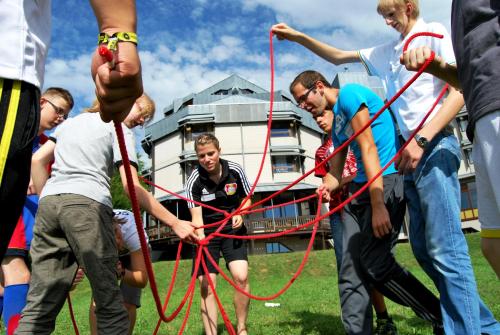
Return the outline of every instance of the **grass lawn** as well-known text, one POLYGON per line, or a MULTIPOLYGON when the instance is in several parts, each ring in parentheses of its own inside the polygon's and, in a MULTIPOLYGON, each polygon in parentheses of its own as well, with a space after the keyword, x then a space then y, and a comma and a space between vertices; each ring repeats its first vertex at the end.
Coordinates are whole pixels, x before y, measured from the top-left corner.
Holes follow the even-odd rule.
MULTIPOLYGON (((251 334, 291 334, 295 335, 318 334, 344 334, 340 319, 336 272, 333 250, 313 251, 304 271, 286 293, 272 302, 279 302, 282 306, 273 308, 265 307, 263 301, 251 301, 247 330, 251 334)), ((291 277, 296 270, 304 254, 300 252, 295 253, 254 256, 250 257, 250 281, 253 293, 257 295, 269 295, 278 291, 291 277)), ((491 309, 496 318, 500 319, 500 283, 481 254, 478 234, 468 234, 467 239, 481 297, 491 309)), ((396 323, 400 334, 433 334, 427 323, 417 318, 410 309, 388 302, 388 308, 396 323)), ((139 311, 134 334, 152 334, 158 318, 153 299, 149 287, 143 293, 142 306, 139 311)), ((90 289, 86 280, 71 294, 77 321, 81 334, 88 334, 88 306, 90 298, 90 289)), ((411 252, 409 244, 405 243, 397 246, 396 250, 398 260, 429 287, 436 291, 431 282, 419 267, 411 252)), ((169 305, 169 311, 173 310, 184 295, 191 269, 191 261, 183 261, 180 268, 179 281, 174 290, 174 294, 169 305)), ((157 282, 161 287, 160 298, 164 299, 174 262, 159 262, 154 264, 157 282)), ((184 334, 203 335, 202 324, 199 312, 199 294, 197 289, 195 296, 190 317, 184 334)), ((231 320, 235 322, 232 300, 233 289, 219 275, 218 280, 218 292, 231 320)), ((74 334, 66 305, 58 318, 55 334, 65 335, 74 334)), ((184 312, 180 316, 171 323, 162 325, 159 334, 178 334, 184 312)), ((219 333, 227 334, 221 317, 219 317, 219 333)))

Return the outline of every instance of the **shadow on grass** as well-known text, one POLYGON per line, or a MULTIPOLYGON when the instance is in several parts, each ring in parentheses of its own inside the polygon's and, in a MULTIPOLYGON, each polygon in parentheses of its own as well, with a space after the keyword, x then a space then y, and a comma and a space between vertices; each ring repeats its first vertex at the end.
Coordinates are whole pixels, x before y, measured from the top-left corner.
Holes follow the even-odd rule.
POLYGON ((280 327, 300 330, 296 335, 308 335, 312 334, 331 335, 344 335, 345 333, 340 317, 329 314, 317 313, 306 311, 301 312, 294 312, 295 320, 284 321, 279 323, 280 327))

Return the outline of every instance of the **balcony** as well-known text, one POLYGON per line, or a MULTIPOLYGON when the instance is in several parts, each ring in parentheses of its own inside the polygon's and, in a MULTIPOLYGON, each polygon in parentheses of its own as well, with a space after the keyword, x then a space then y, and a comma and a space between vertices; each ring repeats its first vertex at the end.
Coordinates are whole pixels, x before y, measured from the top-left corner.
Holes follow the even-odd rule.
MULTIPOLYGON (((281 232, 302 225, 315 219, 315 215, 304 215, 304 216, 281 218, 274 218, 276 219, 269 218, 254 220, 246 220, 245 223, 249 235, 281 232)), ((161 225, 158 227, 151 227, 146 229, 150 241, 156 241, 166 239, 177 242, 178 238, 169 227, 161 225)), ((319 232, 328 232, 330 229, 329 219, 322 219, 318 229, 319 232)), ((313 225, 312 225, 292 233, 290 234, 300 234, 312 231, 313 225)))
MULTIPOLYGON (((315 215, 307 215, 303 216, 282 218, 274 218, 276 219, 269 218, 254 220, 246 223, 248 234, 256 234, 273 233, 288 230, 304 224, 311 221, 315 219, 315 215)), ((327 231, 330 229, 329 220, 327 219, 322 219, 319 226, 319 231, 327 231)), ((312 225, 291 234, 299 234, 305 231, 312 231, 313 225, 312 225)))

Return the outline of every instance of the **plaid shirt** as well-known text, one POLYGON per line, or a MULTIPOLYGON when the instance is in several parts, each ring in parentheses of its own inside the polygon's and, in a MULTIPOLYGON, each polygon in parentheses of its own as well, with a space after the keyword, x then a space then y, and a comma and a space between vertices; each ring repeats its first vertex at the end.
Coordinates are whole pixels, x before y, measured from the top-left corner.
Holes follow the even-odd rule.
MULTIPOLYGON (((327 140, 316 150, 315 159, 315 164, 316 166, 332 153, 334 149, 331 137, 329 136, 327 140)), ((351 176, 355 176, 357 172, 357 168, 356 161, 355 157, 351 150, 349 150, 346 159, 342 175, 342 178, 350 177, 351 176)), ((333 194, 330 201, 330 210, 334 208, 347 198, 347 186, 349 185, 344 185, 344 187, 333 194)), ((323 165, 315 169, 315 176, 322 178, 328 173, 329 169, 329 164, 328 162, 323 165)))

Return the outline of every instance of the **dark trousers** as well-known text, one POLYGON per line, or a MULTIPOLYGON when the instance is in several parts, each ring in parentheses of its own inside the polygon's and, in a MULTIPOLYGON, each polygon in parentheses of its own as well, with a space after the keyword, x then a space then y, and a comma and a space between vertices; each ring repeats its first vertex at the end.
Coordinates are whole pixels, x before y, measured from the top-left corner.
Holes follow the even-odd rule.
POLYGON ((0 201, 0 210, 2 217, 0 224, 0 261, 2 260, 23 207, 29 182, 33 141, 38 132, 40 113, 40 91, 34 86, 24 82, 0 78, 0 201))
MULTIPOLYGON (((372 334, 372 310, 370 296, 371 288, 375 287, 388 298, 402 305, 411 307, 417 315, 433 323, 442 324, 439 300, 422 284, 410 273, 397 263, 392 250, 397 240, 404 219, 405 207, 402 177, 396 174, 392 174, 383 177, 384 191, 384 201, 391 220, 392 228, 391 233, 380 239, 374 236, 372 226, 372 213, 369 192, 365 191, 357 198, 347 205, 343 213, 343 255, 339 278, 343 324, 348 334, 372 334)), ((350 195, 360 189, 364 184, 351 183, 349 191, 350 195)))

